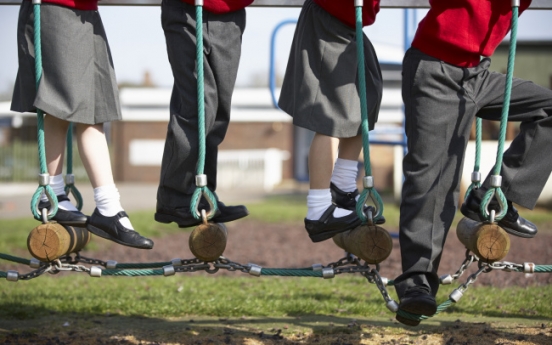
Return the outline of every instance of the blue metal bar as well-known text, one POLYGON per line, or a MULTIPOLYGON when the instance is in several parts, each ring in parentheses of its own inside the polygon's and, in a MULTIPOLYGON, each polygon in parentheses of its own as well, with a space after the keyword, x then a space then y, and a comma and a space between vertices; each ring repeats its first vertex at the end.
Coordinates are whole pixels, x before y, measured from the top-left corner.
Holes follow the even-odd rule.
POLYGON ((269 74, 269 86, 271 94, 273 104, 276 109, 279 109, 278 103, 275 94, 276 85, 275 56, 275 46, 276 36, 279 30, 284 26, 291 24, 296 24, 298 20, 292 19, 294 20, 286 20, 279 23, 274 29, 271 36, 270 49, 269 74))

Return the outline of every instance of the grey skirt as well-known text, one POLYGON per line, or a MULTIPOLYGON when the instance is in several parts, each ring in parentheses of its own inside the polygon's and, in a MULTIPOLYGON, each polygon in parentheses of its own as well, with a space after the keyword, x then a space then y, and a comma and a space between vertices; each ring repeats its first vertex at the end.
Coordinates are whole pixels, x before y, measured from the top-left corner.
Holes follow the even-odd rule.
MULTIPOLYGON (((340 138, 348 138, 361 134, 361 113, 358 83, 357 48, 355 30, 335 18, 310 0, 306 0, 304 4, 297 24, 279 100, 279 107, 293 117, 293 124, 324 135, 340 138)), ((378 59, 371 43, 364 34, 365 69, 367 88, 368 118, 371 130, 377 120, 381 101, 383 84, 378 59)))
POLYGON ((98 11, 83 11, 50 4, 41 4, 41 51, 43 72, 37 92, 35 77, 34 26, 34 15, 32 1, 23 1, 20 8, 17 34, 19 67, 17 75, 11 107, 12 111, 25 112, 36 112, 37 107, 48 114, 67 121, 88 124, 95 124, 122 119, 118 95, 118 89, 110 51, 103 25, 98 11))

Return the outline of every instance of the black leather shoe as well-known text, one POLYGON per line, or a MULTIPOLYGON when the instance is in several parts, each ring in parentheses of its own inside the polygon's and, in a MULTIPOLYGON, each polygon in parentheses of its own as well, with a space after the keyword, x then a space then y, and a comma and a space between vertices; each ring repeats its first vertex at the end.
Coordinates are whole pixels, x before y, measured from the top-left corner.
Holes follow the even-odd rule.
MULTIPOLYGON (((399 309, 412 314, 429 316, 433 316, 437 311, 437 306, 435 298, 430 294, 429 289, 423 286, 415 286, 407 289, 404 296, 400 298, 399 309)), ((421 322, 418 320, 414 320, 404 317, 397 313, 396 320, 408 326, 417 326, 421 322)))
MULTIPOLYGON (((332 196, 332 200, 338 207, 356 212, 356 205, 357 203, 356 198, 360 193, 358 189, 356 189, 352 192, 346 192, 340 189, 332 183, 330 183, 330 191, 332 196)), ((381 215, 375 223, 379 225, 385 223, 385 219, 383 215, 381 215)), ((374 209, 372 206, 365 206, 364 211, 366 215, 369 209, 372 209, 372 214, 374 209)))
MULTIPOLYGON (((195 226, 202 223, 202 219, 196 219, 192 214, 189 206, 177 208, 176 209, 167 207, 158 203, 156 212, 154 216, 155 220, 162 223, 167 223, 176 222, 180 228, 195 226)), ((211 220, 212 222, 223 223, 233 221, 247 216, 249 213, 246 207, 242 205, 234 206, 227 206, 218 200, 217 205, 217 211, 215 215, 211 220)), ((210 210, 209 203, 201 201, 198 207, 200 209, 210 210)))
POLYGON ((99 211, 95 209, 86 226, 89 231, 98 236, 126 246, 142 249, 151 249, 153 246, 153 241, 140 235, 139 233, 134 230, 126 228, 119 222, 119 219, 129 216, 123 211, 111 217, 102 216, 99 211))
MULTIPOLYGON (((526 238, 533 238, 537 233, 537 226, 520 216, 516 208, 513 206, 511 201, 507 201, 508 210, 505 216, 497 224, 508 233, 515 236, 526 238)), ((476 221, 483 222, 485 221, 481 215, 479 210, 481 201, 485 191, 480 188, 480 189, 472 191, 465 202, 461 205, 461 213, 466 217, 476 221)), ((494 198, 489 204, 488 209, 498 211, 499 209, 498 201, 494 198)))
MULTIPOLYGON (((79 211, 71 211, 65 210, 58 208, 55 216, 51 219, 62 225, 80 227, 84 227, 88 218, 88 217, 79 211)), ((44 208, 50 209, 51 205, 49 201, 39 201, 38 208, 41 213, 44 208)), ((66 195, 58 195, 57 198, 58 203, 64 201, 71 201, 66 195)))
POLYGON ((361 225, 361 221, 354 211, 349 215, 340 218, 336 218, 332 215, 337 206, 332 204, 323 214, 319 220, 314 220, 304 219, 306 229, 312 242, 320 242, 328 239, 339 233, 349 230, 361 225))

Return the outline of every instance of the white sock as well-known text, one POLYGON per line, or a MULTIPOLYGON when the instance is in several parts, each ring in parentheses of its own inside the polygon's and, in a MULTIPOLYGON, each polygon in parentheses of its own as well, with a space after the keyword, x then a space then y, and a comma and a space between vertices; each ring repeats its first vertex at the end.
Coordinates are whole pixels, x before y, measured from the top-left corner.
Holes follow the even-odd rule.
MULTIPOLYGON (((306 218, 310 220, 318 220, 331 205, 332 205, 330 188, 326 189, 310 189, 307 198, 307 205, 308 209, 306 218)), ((352 213, 352 211, 347 210, 340 208, 335 208, 333 215, 336 218, 340 218, 348 215, 352 213)))
MULTIPOLYGON (((111 184, 94 188, 94 199, 98 210, 102 215, 107 217, 111 217, 124 210, 120 202, 120 195, 115 185, 111 184)), ((118 221, 125 227, 134 230, 130 221, 126 216, 118 221)))
MULTIPOLYGON (((64 179, 62 174, 57 175, 49 177, 49 184, 53 191, 56 196, 65 196, 66 194, 64 189, 65 185, 64 179)), ((72 211, 79 211, 70 201, 62 201, 58 203, 58 208, 63 210, 72 211)), ((49 201, 45 193, 41 194, 41 201, 49 201)))
POLYGON ((357 187, 356 181, 358 173, 358 162, 356 161, 337 158, 334 167, 331 179, 331 181, 334 185, 340 189, 345 192, 351 192, 358 188, 357 187))

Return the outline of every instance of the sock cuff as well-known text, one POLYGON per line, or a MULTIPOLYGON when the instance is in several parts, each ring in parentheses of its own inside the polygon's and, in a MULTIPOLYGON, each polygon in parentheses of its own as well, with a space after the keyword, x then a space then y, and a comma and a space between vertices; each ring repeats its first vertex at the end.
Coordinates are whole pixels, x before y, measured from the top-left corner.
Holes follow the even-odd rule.
POLYGON ((112 184, 108 185, 102 186, 95 188, 94 189, 94 199, 96 203, 96 204, 101 203, 107 200, 120 200, 120 195, 117 188, 116 188, 115 184, 112 184))
POLYGON ((337 158, 335 164, 336 167, 340 167, 345 168, 358 170, 358 161, 356 160, 351 160, 339 158, 337 158))

